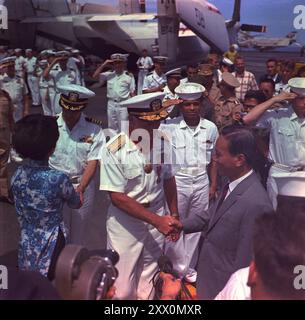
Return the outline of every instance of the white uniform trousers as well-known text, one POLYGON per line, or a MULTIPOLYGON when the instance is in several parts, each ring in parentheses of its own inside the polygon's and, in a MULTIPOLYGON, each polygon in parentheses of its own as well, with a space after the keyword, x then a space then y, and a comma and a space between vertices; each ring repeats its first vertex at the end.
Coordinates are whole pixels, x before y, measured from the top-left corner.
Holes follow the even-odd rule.
POLYGON ((276 165, 272 165, 270 169, 269 174, 267 181, 267 192, 271 202, 274 210, 276 210, 277 206, 277 202, 278 190, 276 182, 272 175, 276 173, 284 173, 291 172, 287 169, 290 167, 285 168, 285 166, 281 167, 276 165))
POLYGON ((22 100, 21 102, 15 103, 14 104, 14 108, 13 117, 15 122, 16 122, 23 118, 23 110, 24 106, 22 100))
POLYGON ((52 114, 51 102, 50 97, 48 92, 48 88, 40 88, 40 95, 43 112, 44 115, 49 116, 54 116, 53 112, 52 114))
MULTIPOLYGON (((177 173, 175 177, 176 181, 178 201, 178 209, 181 220, 195 216, 195 214, 201 214, 208 209, 209 201, 209 181, 207 173, 195 176, 177 173)), ((186 234, 182 232, 178 241, 176 242, 166 242, 165 249, 165 254, 169 257, 173 264, 174 269, 177 271, 181 278, 185 278, 188 282, 195 282, 197 277, 197 273, 195 270, 197 264, 199 251, 198 250, 198 246, 201 235, 201 232, 186 234)))
POLYGON ((39 84, 39 78, 31 74, 29 74, 27 78, 28 84, 31 94, 32 100, 32 104, 35 105, 40 105, 41 103, 40 99, 39 84))
MULTIPOLYGON (((81 208, 77 209, 72 209, 65 205, 64 210, 64 222, 66 230, 67 236, 67 243, 81 245, 86 246, 86 233, 88 225, 89 218, 92 211, 95 192, 95 184, 94 179, 92 179, 86 189, 84 195, 84 202, 81 208)), ((75 188, 78 185, 74 185, 75 188)))
POLYGON ((123 125, 125 125, 121 122, 127 122, 128 120, 128 112, 126 107, 124 107, 120 106, 119 102, 116 102, 112 100, 108 100, 107 110, 108 124, 108 128, 113 130, 119 133, 123 131, 123 125))
POLYGON ((137 93, 138 95, 141 94, 142 94, 143 87, 144 81, 144 79, 149 72, 150 71, 146 70, 140 69, 138 75, 137 93))
MULTIPOLYGON (((152 226, 130 216, 111 205, 108 210, 107 223, 107 248, 117 251, 120 257, 119 261, 116 267, 120 273, 115 283, 116 291, 115 299, 123 300, 132 300, 137 299, 142 300, 153 299, 155 292, 151 281, 158 268, 157 262, 163 251, 165 237, 156 229, 152 226)), ((164 215, 164 207, 157 209, 149 208, 150 211, 154 212, 160 216, 164 215)))
POLYGON ((62 110, 58 111, 60 107, 59 105, 58 108, 56 108, 55 107, 55 102, 56 92, 54 87, 49 87, 48 89, 49 93, 50 105, 50 107, 52 111, 52 115, 54 116, 56 115, 56 109, 57 109, 58 112, 57 113, 60 113, 62 110))

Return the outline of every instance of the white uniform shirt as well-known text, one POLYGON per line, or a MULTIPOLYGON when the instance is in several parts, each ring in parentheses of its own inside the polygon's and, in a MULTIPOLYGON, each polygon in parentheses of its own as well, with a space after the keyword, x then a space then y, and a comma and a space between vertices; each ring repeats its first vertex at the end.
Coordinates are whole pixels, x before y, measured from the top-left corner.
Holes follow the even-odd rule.
POLYGON ((56 77, 58 74, 58 73, 62 71, 59 64, 57 64, 59 63, 55 64, 52 68, 49 73, 49 78, 48 82, 49 88, 54 88, 55 91, 55 81, 56 77))
POLYGON ((148 57, 140 57, 137 61, 137 66, 138 66, 140 70, 147 70, 149 69, 154 65, 152 60, 151 57, 147 56, 148 57))
POLYGON ((249 286, 247 285, 249 273, 249 267, 238 270, 234 273, 230 278, 223 290, 216 296, 215 300, 251 300, 251 290, 249 286))
POLYGON ((118 102, 128 99, 130 96, 135 90, 135 81, 134 76, 126 71, 119 75, 115 73, 117 72, 112 71, 108 71, 110 72, 105 72, 100 74, 100 82, 103 83, 107 80, 107 98, 111 100, 114 100, 118 102))
POLYGON ((72 70, 67 70, 65 71, 59 71, 56 75, 54 79, 55 84, 56 86, 72 84, 76 84, 77 80, 76 73, 72 70))
POLYGON ((144 79, 143 88, 143 90, 151 89, 155 88, 159 86, 167 83, 167 79, 164 73, 160 77, 154 70, 153 72, 148 74, 144 79))
POLYGON ((87 161, 95 160, 99 160, 101 156, 101 150, 105 141, 105 137, 101 127, 86 120, 85 114, 82 114, 79 121, 70 132, 63 118, 61 113, 57 120, 60 135, 57 143, 55 151, 49 160, 50 167, 66 173, 70 177, 80 177, 83 173, 85 169, 87 161))
POLYGON ((30 74, 34 74, 36 68, 37 58, 33 56, 31 59, 28 59, 28 57, 25 61, 25 68, 27 73, 30 74))
POLYGON ((26 60, 23 56, 19 56, 21 57, 17 57, 15 61, 15 67, 16 73, 20 74, 24 71, 23 70, 26 60))
MULTIPOLYGON (((176 93, 172 93, 168 87, 169 86, 165 86, 163 91, 165 94, 163 101, 174 99, 179 99, 179 97, 176 93)), ((167 112, 169 112, 169 113, 174 109, 175 105, 172 106, 168 108, 167 107, 167 112)))
POLYGON ((164 196, 163 183, 164 179, 170 179, 173 175, 171 165, 163 164, 151 164, 152 171, 150 173, 146 173, 144 169, 145 165, 149 164, 142 152, 139 149, 124 133, 120 133, 111 139, 107 144, 106 148, 103 149, 103 153, 101 163, 100 190, 124 193, 138 202, 143 204, 152 203, 153 205, 162 204, 164 200, 164 196), (125 136, 126 142, 117 150, 111 151, 110 145, 116 142, 120 136, 125 136))
POLYGON ((266 128, 270 128, 269 158, 273 161, 288 166, 305 166, 305 119, 299 119, 290 105, 290 108, 282 108, 275 110, 267 110, 257 122, 257 126, 266 128))
POLYGON ((1 89, 5 90, 10 96, 12 100, 12 103, 15 104, 22 103, 24 96, 28 94, 28 89, 22 77, 16 76, 13 79, 7 76, 2 79, 0 83, 1 89))
POLYGON ((218 136, 218 131, 216 125, 208 120, 202 118, 194 131, 188 127, 182 116, 177 118, 168 120, 164 123, 160 125, 159 130, 166 136, 168 141, 172 146, 172 162, 175 166, 177 171, 181 171, 183 174, 184 169, 191 168, 201 168, 200 173, 206 173, 206 167, 211 162, 211 158, 218 136))

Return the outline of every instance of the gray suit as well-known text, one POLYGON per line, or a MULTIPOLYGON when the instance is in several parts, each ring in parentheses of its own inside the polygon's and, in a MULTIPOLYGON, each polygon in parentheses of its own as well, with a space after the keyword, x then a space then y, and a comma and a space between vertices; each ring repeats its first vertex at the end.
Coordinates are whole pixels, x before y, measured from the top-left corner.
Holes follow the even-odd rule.
POLYGON ((244 267, 249 266, 252 256, 252 240, 254 223, 257 217, 264 213, 272 211, 272 206, 265 189, 264 189, 255 173, 252 174, 237 185, 237 186, 222 203, 217 210, 219 199, 210 207, 208 211, 186 220, 182 221, 184 233, 190 233, 203 231, 203 240, 199 255, 197 270, 197 293, 199 299, 213 299, 224 287, 232 274, 239 269, 244 267))

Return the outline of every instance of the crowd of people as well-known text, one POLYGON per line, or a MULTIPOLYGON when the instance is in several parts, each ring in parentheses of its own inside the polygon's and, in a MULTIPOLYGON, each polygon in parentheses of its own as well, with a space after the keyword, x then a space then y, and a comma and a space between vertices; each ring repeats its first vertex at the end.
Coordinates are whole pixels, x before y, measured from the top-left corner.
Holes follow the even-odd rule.
MULTIPOLYGON (((100 169, 100 190, 107 191, 111 203, 107 212, 107 247, 117 251, 120 257, 117 267, 119 273, 116 283, 115 299, 153 299, 155 292, 152 280, 158 270, 158 259, 163 253, 171 259, 178 279, 196 286, 198 299, 271 298, 304 298, 302 294, 288 288, 289 275, 287 269, 292 263, 304 264, 302 250, 297 241, 302 239, 302 214, 293 215, 277 201, 283 196, 296 197, 304 202, 305 166, 305 78, 294 77, 294 61, 288 61, 279 66, 275 58, 266 61, 266 74, 259 79, 245 68, 246 60, 233 48, 223 56, 213 52, 199 64, 167 70, 167 57, 157 56, 150 58, 146 49, 137 62, 138 80, 127 70, 128 54, 115 53, 97 67, 92 76, 100 85, 107 84, 107 108, 108 126, 102 126, 100 121, 86 116, 84 112, 95 93, 87 87, 84 78, 85 61, 78 50, 66 48, 60 51, 45 50, 34 57, 32 49, 26 49, 26 59, 21 48, 8 53, 2 48, 0 54, 0 94, 2 131, 0 138, 2 149, 1 158, 0 199, 15 205, 21 229, 18 262, 20 270, 36 270, 52 281, 55 275, 56 261, 66 243, 85 245, 86 232, 90 229, 89 218, 96 197, 95 172, 100 169), (271 267, 267 259, 272 259, 279 270, 276 281, 283 275, 286 286, 283 290, 269 279, 271 267), (17 160, 22 159, 9 185, 7 171, 8 158, 17 160), (268 250, 281 250, 288 250, 282 254, 288 261, 277 261, 277 252, 271 254, 268 250), (42 114, 30 114, 30 102, 33 107, 42 106, 42 114), (230 289, 241 280, 238 293, 245 291, 243 296, 230 289), (291 217, 294 233, 284 225, 291 217), (291 245, 298 250, 291 261, 291 245), (262 238, 271 246, 265 249, 262 238), (296 181, 296 186, 290 187, 291 181, 296 181)), ((305 213, 303 204, 298 211, 305 213)), ((174 285, 179 290, 180 281, 174 285)))

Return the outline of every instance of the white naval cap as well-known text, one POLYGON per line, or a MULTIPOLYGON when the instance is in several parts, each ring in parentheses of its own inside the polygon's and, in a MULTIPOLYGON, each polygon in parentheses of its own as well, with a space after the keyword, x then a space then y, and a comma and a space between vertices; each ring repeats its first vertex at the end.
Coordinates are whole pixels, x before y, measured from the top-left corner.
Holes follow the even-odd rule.
POLYGON ((73 111, 79 111, 85 108, 87 105, 89 98, 95 97, 95 93, 85 87, 78 85, 72 84, 68 84, 70 85, 59 85, 58 84, 57 89, 60 93, 61 94, 59 103, 62 108, 73 111))
POLYGON ((3 68, 11 66, 14 66, 15 64, 16 56, 10 56, 12 57, 7 57, 0 60, 0 67, 3 68))
POLYGON ((17 53, 22 52, 22 49, 20 48, 16 48, 14 51, 17 53))
POLYGON ((129 113, 138 117, 139 119, 147 121, 158 121, 163 120, 168 117, 168 113, 166 109, 173 105, 177 104, 177 100, 171 100, 163 101, 164 97, 165 97, 165 93, 161 92, 153 92, 155 93, 150 93, 138 95, 131 98, 120 103, 121 106, 127 107, 129 113))
POLYGON ((76 49, 71 50, 71 53, 74 54, 79 54, 80 52, 80 50, 76 49))
POLYGON ((221 63, 230 67, 231 65, 232 67, 234 63, 229 59, 225 57, 224 56, 221 62, 223 62, 221 63))
POLYGON ((200 84, 191 82, 186 82, 188 83, 183 83, 178 86, 175 90, 175 92, 179 97, 180 99, 188 101, 192 101, 200 99, 202 95, 206 90, 205 87, 200 84))
POLYGON ((69 57, 70 56, 70 52, 65 50, 61 51, 59 51, 55 53, 55 56, 58 57, 69 57))
POLYGON ((168 60, 168 57, 162 56, 154 56, 153 59, 154 62, 157 63, 165 64, 168 60))
POLYGON ((33 50, 29 48, 25 50, 26 53, 30 53, 34 51, 33 50))
POLYGON ((283 196, 304 197, 305 199, 305 171, 296 171, 298 172, 284 173, 276 173, 272 174, 272 176, 275 180, 278 188, 278 194, 283 196))
POLYGON ((181 75, 182 71, 181 68, 175 68, 177 69, 173 69, 165 73, 166 77, 176 77, 180 78, 183 76, 181 75))
POLYGON ((295 93, 300 96, 305 96, 305 78, 303 77, 296 77, 294 78, 293 78, 288 81, 288 85, 290 86, 292 92, 295 93))
POLYGON ((127 62, 127 60, 129 56, 129 54, 128 54, 114 53, 116 54, 112 54, 110 57, 111 60, 114 61, 127 62))
POLYGON ((38 62, 40 66, 44 66, 48 65, 48 61, 46 60, 41 60, 38 62))

